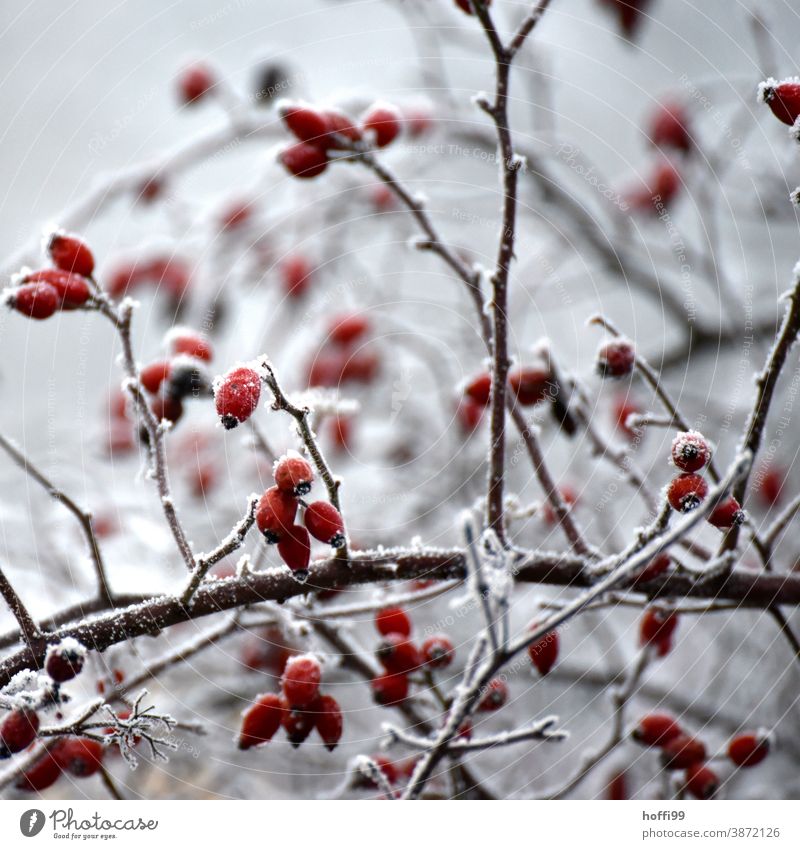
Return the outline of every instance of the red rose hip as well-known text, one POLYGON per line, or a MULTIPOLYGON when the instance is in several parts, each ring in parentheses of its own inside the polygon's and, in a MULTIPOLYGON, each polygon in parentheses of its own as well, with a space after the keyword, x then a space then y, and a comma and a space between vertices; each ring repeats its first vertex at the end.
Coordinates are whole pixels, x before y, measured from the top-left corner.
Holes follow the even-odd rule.
POLYGON ((679 432, 672 443, 671 450, 672 461, 677 468, 684 472, 697 472, 709 463, 711 456, 711 447, 703 435, 697 431, 679 432))
POLYGON ((285 709, 283 701, 277 694, 265 694, 258 697, 254 704, 249 707, 244 713, 238 743, 238 748, 244 750, 261 745, 271 740, 280 727, 284 719, 285 709))
POLYGON ((3 752, 7 754, 15 754, 27 748, 36 738, 39 728, 39 716, 34 710, 27 708, 14 709, 7 714, 0 725, 0 758, 3 752))
POLYGON ((230 430, 250 418, 257 408, 260 399, 261 387, 261 380, 259 374, 249 367, 240 367, 234 369, 215 381, 214 390, 216 409, 224 428, 230 430))
POLYGON ((674 478, 667 488, 667 498, 671 507, 678 512, 686 513, 697 508, 707 496, 708 486, 705 480, 700 475, 687 473, 674 478))
POLYGON ((60 269, 86 277, 91 276, 94 270, 95 263, 93 254, 87 245, 81 240, 76 237, 61 233, 55 233, 49 239, 47 249, 54 264, 60 269))
POLYGON ((327 502, 318 501, 309 504, 304 513, 304 523, 311 536, 320 541, 337 548, 343 545, 345 541, 345 537, 343 520, 338 510, 327 502))
POLYGON ((308 707, 316 699, 321 679, 321 668, 317 659, 310 654, 296 656, 289 659, 284 669, 281 682, 283 693, 288 704, 294 708, 301 708, 308 707))
POLYGON ((266 491, 259 501, 256 510, 256 525, 268 542, 272 544, 277 543, 293 529, 297 506, 297 501, 293 495, 282 491, 275 486, 266 491))
POLYGON ((10 292, 7 297, 7 303, 18 312, 30 318, 44 320, 55 314, 59 307, 60 297, 56 288, 49 283, 39 282, 32 282, 23 284, 10 292))
POLYGON ((296 452, 292 452, 279 459, 275 464, 274 473, 275 483, 281 491, 298 496, 306 495, 310 491, 314 475, 311 465, 296 452))

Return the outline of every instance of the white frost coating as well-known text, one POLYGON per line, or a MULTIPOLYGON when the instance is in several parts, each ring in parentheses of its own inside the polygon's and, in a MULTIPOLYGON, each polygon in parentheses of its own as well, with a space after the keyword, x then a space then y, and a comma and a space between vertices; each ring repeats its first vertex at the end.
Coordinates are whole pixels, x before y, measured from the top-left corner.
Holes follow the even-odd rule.
POLYGON ((685 456, 690 455, 695 452, 699 454, 707 452, 710 456, 712 448, 710 444, 703 434, 695 430, 686 431, 678 433, 671 443, 671 455, 685 456))
POLYGON ((757 101, 761 103, 768 103, 774 96, 775 90, 779 84, 775 78, 769 77, 768 79, 760 83, 759 84, 757 90, 757 101))
POLYGON ((69 636, 63 638, 56 644, 49 646, 46 657, 49 658, 52 654, 61 653, 67 653, 83 661, 87 655, 87 651, 86 647, 73 637, 69 636))
POLYGON ((10 306, 13 302, 16 293, 16 289, 11 287, 5 287, 0 297, 2 300, 2 304, 6 306, 10 306))

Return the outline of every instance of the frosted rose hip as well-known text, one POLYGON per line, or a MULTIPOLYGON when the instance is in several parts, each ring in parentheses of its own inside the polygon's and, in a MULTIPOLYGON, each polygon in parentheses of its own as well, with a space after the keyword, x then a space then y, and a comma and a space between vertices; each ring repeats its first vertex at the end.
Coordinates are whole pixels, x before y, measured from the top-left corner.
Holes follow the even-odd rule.
POLYGON ((217 381, 214 392, 217 412, 223 425, 227 429, 231 429, 247 420, 256 410, 259 402, 261 389, 261 379, 257 372, 247 367, 241 367, 231 371, 217 381))

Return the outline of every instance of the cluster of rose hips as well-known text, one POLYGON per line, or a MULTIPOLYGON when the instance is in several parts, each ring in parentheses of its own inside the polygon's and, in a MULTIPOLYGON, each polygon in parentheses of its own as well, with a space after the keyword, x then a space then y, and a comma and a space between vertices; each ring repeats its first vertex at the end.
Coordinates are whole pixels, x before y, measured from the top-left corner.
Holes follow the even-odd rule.
POLYGON ((356 313, 335 315, 330 323, 323 343, 309 364, 307 374, 308 387, 336 387, 343 383, 360 384, 369 384, 374 380, 380 369, 380 360, 376 351, 363 345, 371 330, 370 323, 367 317, 356 313))
MULTIPOLYGON (((444 634, 436 634, 428 637, 418 646, 411 640, 412 620, 402 608, 390 607, 377 612, 374 620, 375 626, 382 639, 376 649, 376 656, 385 671, 371 681, 374 700, 382 706, 393 706, 407 699, 411 682, 410 675, 416 671, 429 672, 449 668, 455 657, 455 649, 449 637, 444 634)), ((542 676, 546 675, 557 661, 559 649, 558 633, 553 630, 529 646, 528 652, 532 663, 542 676)), ((477 709, 482 712, 493 712, 502 707, 508 699, 508 688, 503 678, 494 678, 485 686, 477 709)), ((471 736, 471 723, 467 720, 459 731, 461 737, 471 736)), ((534 630, 537 626, 534 622, 529 629, 534 630)))
POLYGON ((94 257, 87 245, 76 237, 57 232, 50 236, 47 245, 47 251, 54 267, 22 272, 15 286, 5 291, 5 302, 18 312, 30 318, 41 320, 49 318, 58 311, 68 311, 82 308, 91 298, 90 280, 94 270, 94 257))
POLYGON ((144 286, 154 287, 160 292, 166 293, 173 304, 180 305, 191 282, 191 271, 189 266, 183 259, 173 256, 157 256, 149 258, 123 262, 116 266, 104 279, 104 289, 112 298, 118 298, 144 286))
MULTIPOLYGON (((708 756, 705 743, 684 731, 675 718, 666 713, 651 713, 641 718, 632 733, 633 740, 642 745, 659 749, 662 768, 669 771, 684 770, 683 788, 693 797, 704 800, 712 798, 716 794, 720 783, 717 774, 708 764, 708 756)), ((766 758, 770 749, 769 736, 761 732, 744 732, 731 739, 727 748, 727 757, 734 766, 744 768, 756 766, 766 758)))
POLYGON ((654 200, 669 205, 681 188, 682 180, 674 155, 689 155, 694 148, 685 108, 677 102, 661 103, 651 118, 647 129, 650 142, 659 152, 659 157, 654 165, 647 189, 635 190, 625 195, 625 199, 634 209, 652 212, 657 210, 654 200))
POLYGON ((210 380, 203 365, 213 360, 213 351, 210 343, 204 336, 189 328, 175 327, 167 333, 165 341, 169 357, 151 362, 140 370, 139 379, 144 389, 151 397, 151 409, 158 420, 166 420, 174 424, 182 417, 184 401, 191 398, 209 397, 211 390, 210 380))
POLYGON ((268 543, 273 544, 277 543, 278 553, 299 582, 307 579, 310 556, 310 536, 335 548, 341 547, 346 541, 343 520, 338 510, 328 502, 320 501, 305 503, 301 498, 310 492, 314 476, 312 466, 296 452, 291 452, 276 461, 273 472, 276 485, 266 490, 256 508, 256 525, 268 543), (298 508, 302 508, 302 525, 296 522, 298 508))
MULTIPOLYGON (((698 472, 710 462, 712 453, 711 446, 702 434, 696 431, 679 432, 672 443, 671 454, 673 463, 682 473, 671 481, 667 489, 667 499, 671 507, 678 512, 686 513, 698 507, 708 495, 708 484, 698 472)), ((742 523, 745 517, 740 505, 733 496, 728 496, 717 504, 708 517, 708 522, 719 529, 727 529, 742 523)))
POLYGON ((270 741, 278 730, 283 727, 292 746, 297 748, 304 742, 315 728, 326 747, 333 752, 341 738, 343 730, 343 716, 337 701, 332 696, 320 693, 321 669, 318 660, 312 655, 305 654, 292 657, 286 662, 281 681, 282 694, 263 694, 244 712, 237 746, 244 750, 262 745, 270 741))
POLYGON ((378 612, 373 622, 382 639, 376 649, 376 656, 385 671, 371 681, 373 699, 382 706, 396 705, 407 698, 410 686, 409 674, 425 669, 444 669, 454 661, 455 649, 447 635, 440 634, 429 637, 418 647, 411 639, 412 623, 407 613, 400 607, 389 607, 378 612))
MULTIPOLYGON (((554 414, 558 416, 557 402, 558 396, 558 385, 549 367, 543 363, 517 367, 508 373, 508 389, 515 401, 522 406, 534 406, 546 400, 553 401, 554 414)), ((469 380, 463 390, 463 396, 458 407, 458 417, 465 431, 470 432, 477 426, 491 401, 492 377, 489 372, 482 372, 469 380)))
POLYGON ((373 147, 384 148, 393 142, 400 134, 403 128, 404 119, 399 109, 391 104, 378 102, 372 105, 356 121, 334 108, 319 108, 308 103, 287 101, 279 104, 279 113, 285 125, 298 141, 282 151, 279 156, 280 162, 291 175, 301 178, 313 178, 323 173, 331 160, 331 153, 353 150, 354 145, 366 144, 373 147))
MULTIPOLYGON (((94 774, 100 768, 105 748, 99 741, 76 737, 59 738, 28 768, 21 774, 17 782, 18 789, 30 791, 40 791, 54 784, 62 774, 66 773, 77 778, 84 778, 94 774)), ((28 748, 39 737, 40 719, 36 709, 28 707, 19 707, 10 711, 0 724, 0 759, 7 758, 28 748)), ((60 685, 75 678, 82 670, 85 662, 86 650, 76 641, 68 639, 49 647, 45 660, 45 670, 54 685, 49 701, 56 705, 60 700, 60 685)))

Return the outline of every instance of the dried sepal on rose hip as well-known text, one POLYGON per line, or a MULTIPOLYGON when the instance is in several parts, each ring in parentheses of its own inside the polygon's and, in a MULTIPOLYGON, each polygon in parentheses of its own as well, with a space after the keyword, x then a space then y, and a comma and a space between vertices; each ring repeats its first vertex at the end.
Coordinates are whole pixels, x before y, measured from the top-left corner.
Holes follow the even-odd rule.
POLYGON ((455 650, 452 642, 449 637, 443 634, 439 634, 426 638, 421 646, 420 651, 423 663, 430 668, 437 669, 445 668, 451 665, 455 656, 455 650))
POLYGON ((729 759, 737 766, 741 768, 753 767, 759 764, 768 756, 771 746, 771 741, 768 732, 761 730, 753 732, 743 732, 731 739, 728 745, 727 752, 729 759))
POLYGON ((667 487, 667 499, 671 507, 678 512, 685 513, 695 509, 701 504, 708 494, 708 486, 703 477, 693 473, 685 473, 673 479, 667 487))
POLYGON ((641 718, 632 732, 632 737, 635 741, 644 746, 662 746, 684 733, 677 720, 669 714, 663 713, 650 713, 641 718))
POLYGON ((604 343, 598 349, 596 360, 596 367, 599 374, 604 377, 615 378, 620 378, 630 375, 634 370, 636 359, 635 349, 633 344, 630 340, 619 337, 604 343))
POLYGON ((506 682, 500 678, 493 678, 485 687, 477 708, 479 711, 488 712, 493 712, 499 709, 505 705, 508 699, 509 693, 506 682))
POLYGON ((321 667, 317 658, 310 654, 302 654, 290 658, 286 663, 281 680, 282 692, 288 704, 294 708, 304 708, 309 706, 314 702, 318 695, 321 678, 321 667))
POLYGON ((57 269, 42 269, 37 271, 25 273, 22 279, 21 283, 34 283, 38 282, 47 283, 55 288, 59 296, 59 308, 66 310, 76 309, 84 305, 91 298, 91 291, 88 283, 81 275, 71 272, 57 269))
POLYGON ((268 543, 272 544, 277 543, 293 529, 297 508, 297 499, 290 493, 284 492, 277 487, 272 487, 265 492, 259 501, 256 510, 256 524, 268 543))
POLYGON ((58 643, 48 648, 45 659, 45 671, 54 682, 61 683, 74 679, 82 670, 86 659, 87 650, 82 644, 73 638, 68 637, 63 639, 58 643))
POLYGON ((86 277, 90 277, 94 271, 95 263, 94 257, 89 247, 78 237, 58 231, 50 235, 47 242, 47 251, 55 266, 59 269, 86 277))
POLYGON ((26 317, 38 320, 45 320, 58 312, 60 299, 58 291, 53 285, 43 282, 29 282, 14 288, 6 289, 4 295, 4 301, 10 307, 26 317))
POLYGON ((703 468, 710 462, 712 454, 711 446, 705 437, 698 431, 692 430, 678 433, 671 444, 671 455, 672 461, 677 468, 684 472, 696 472, 703 468))
POLYGON ((8 713, 0 723, 0 759, 25 750, 36 738, 39 730, 40 722, 39 717, 35 710, 28 708, 16 708, 8 713))
POLYGON ((298 708, 291 708, 285 712, 283 720, 283 726, 286 731, 289 741, 293 748, 298 748, 309 736, 315 727, 316 721, 316 715, 311 711, 298 708))
POLYGON ((243 713, 241 727, 238 742, 238 748, 243 750, 262 745, 269 742, 282 725, 286 709, 283 700, 276 694, 269 693, 258 696, 255 702, 243 713))
POLYGON ((745 519, 745 514, 739 503, 733 496, 729 496, 718 503, 708 516, 707 521, 715 527, 724 530, 741 525, 745 519))
MULTIPOLYGON (((559 653, 559 637, 557 631, 551 631, 538 640, 530 644, 528 648, 528 653, 531 661, 541 676, 545 676, 550 671, 557 661, 559 653)), ((537 623, 533 623, 528 630, 535 631, 538 627, 537 623)))
POLYGON ((313 712, 315 716, 315 726, 320 737, 328 750, 332 751, 337 747, 343 732, 343 716, 338 701, 330 695, 320 695, 313 706, 313 712))
POLYGON ((758 85, 758 97, 759 101, 768 105, 775 116, 784 123, 790 126, 794 125, 800 113, 800 78, 794 77, 779 81, 771 77, 758 85))
POLYGON ((283 533, 277 544, 278 553, 286 565, 291 571, 296 581, 303 583, 308 579, 310 558, 310 537, 308 531, 302 526, 294 525, 283 533))
POLYGON ((273 472, 276 485, 281 491, 297 496, 307 495, 311 490, 314 474, 311 464, 295 451, 290 451, 275 462, 273 472))
POLYGON ((249 367, 244 366, 233 369, 224 375, 215 379, 213 383, 213 389, 217 413, 224 428, 230 430, 247 420, 257 409, 261 392, 261 377, 258 372, 249 367))
POLYGON ((335 548, 341 547, 345 543, 346 538, 342 516, 334 506, 326 502, 318 501, 309 504, 304 511, 304 524, 309 532, 314 538, 335 548))

